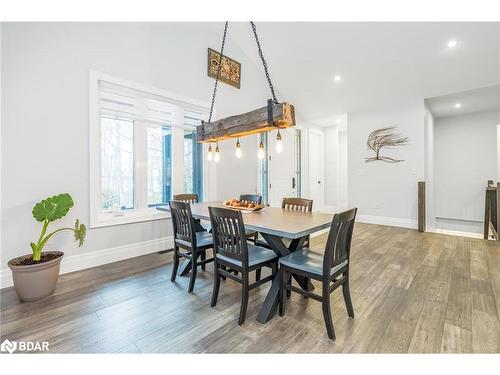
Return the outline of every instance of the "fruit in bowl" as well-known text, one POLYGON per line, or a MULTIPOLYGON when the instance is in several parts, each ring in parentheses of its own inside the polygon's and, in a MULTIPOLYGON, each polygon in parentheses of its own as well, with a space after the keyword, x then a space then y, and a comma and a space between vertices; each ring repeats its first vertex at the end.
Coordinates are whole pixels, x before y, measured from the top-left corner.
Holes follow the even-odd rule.
POLYGON ((264 207, 253 202, 245 201, 241 201, 237 199, 233 198, 234 199, 227 200, 223 202, 224 205, 233 208, 247 210, 257 210, 262 208, 264 207))

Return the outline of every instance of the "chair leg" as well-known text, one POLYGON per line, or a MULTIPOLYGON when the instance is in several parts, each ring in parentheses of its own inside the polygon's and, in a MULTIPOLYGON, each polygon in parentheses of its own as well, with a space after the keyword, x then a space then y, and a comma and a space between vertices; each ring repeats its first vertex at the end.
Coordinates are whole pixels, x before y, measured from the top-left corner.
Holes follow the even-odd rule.
MULTIPOLYGON (((290 275, 287 281, 286 281, 288 286, 291 286, 292 282, 292 280, 291 273, 290 275)), ((286 290, 286 294, 288 300, 289 299, 291 298, 291 290, 286 290)))
POLYGON ((249 275, 247 271, 242 271, 242 299, 241 303, 239 321, 238 325, 243 325, 244 323, 247 309, 249 294, 249 275))
POLYGON ((278 272, 278 264, 279 263, 276 262, 272 263, 271 267, 272 271, 271 271, 273 276, 275 276, 278 272))
POLYGON ((174 263, 171 276, 171 282, 175 282, 179 264, 179 258, 178 251, 177 247, 174 247, 174 253, 173 255, 174 259, 174 263))
MULTIPOLYGON (((222 271, 223 270, 226 270, 226 266, 221 266, 222 271)), ((226 280, 226 277, 225 276, 221 276, 222 281, 223 280, 226 280)))
POLYGON ((211 307, 215 307, 217 303, 218 296, 220 287, 220 283, 221 277, 218 272, 218 266, 216 262, 214 260, 214 284, 212 294, 211 303, 211 307))
MULTIPOLYGON (((206 250, 203 250, 201 253, 201 261, 207 260, 206 259, 206 250)), ((205 271, 206 269, 206 265, 204 262, 201 266, 202 271, 205 271)))
POLYGON ((198 254, 195 253, 197 252, 193 252, 192 257, 191 255, 192 261, 191 276, 188 289, 188 293, 192 293, 192 291, 193 291, 197 273, 198 263, 197 265, 197 260, 198 254))
POLYGON ((279 270, 279 315, 284 317, 285 313, 285 306, 286 302, 285 293, 285 285, 286 281, 285 279, 286 275, 286 271, 284 271, 281 267, 279 270))
POLYGON ((350 293, 349 282, 349 275, 347 271, 344 275, 345 279, 347 280, 343 283, 342 288, 343 294, 346 307, 349 317, 354 318, 354 312, 350 293))
POLYGON ((256 270, 256 282, 259 281, 260 281, 261 277, 261 272, 262 268, 261 270, 260 268, 256 270))
POLYGON ((322 306, 323 314, 326 328, 328 336, 331 340, 335 341, 336 338, 332 318, 331 313, 330 300, 329 283, 324 283, 323 287, 322 306))

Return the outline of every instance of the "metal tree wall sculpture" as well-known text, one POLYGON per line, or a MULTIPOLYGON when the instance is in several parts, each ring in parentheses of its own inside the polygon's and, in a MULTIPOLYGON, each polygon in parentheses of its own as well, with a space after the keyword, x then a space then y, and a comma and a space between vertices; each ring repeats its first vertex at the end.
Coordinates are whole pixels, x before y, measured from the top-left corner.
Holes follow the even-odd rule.
POLYGON ((403 137, 402 135, 395 132, 396 127, 394 126, 378 129, 374 131, 368 136, 367 143, 367 147, 375 152, 376 156, 370 158, 366 158, 365 162, 375 161, 380 160, 385 162, 394 163, 400 162, 405 160, 396 159, 385 156, 380 155, 380 152, 383 147, 391 148, 392 147, 407 145, 408 141, 408 137, 403 137))

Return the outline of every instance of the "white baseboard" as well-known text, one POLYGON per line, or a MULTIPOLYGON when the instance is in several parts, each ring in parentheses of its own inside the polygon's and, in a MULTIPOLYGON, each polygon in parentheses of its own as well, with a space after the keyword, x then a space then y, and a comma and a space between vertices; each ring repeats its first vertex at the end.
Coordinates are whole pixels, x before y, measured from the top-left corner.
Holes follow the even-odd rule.
POLYGON ((364 223, 384 225, 413 229, 418 229, 418 220, 408 219, 396 218, 380 216, 364 215, 357 215, 356 221, 364 223))
POLYGON ((434 228, 436 229, 431 229, 427 230, 427 232, 443 234, 470 238, 483 239, 483 234, 470 232, 452 230, 444 229, 440 229, 434 228))
MULTIPOLYGON (((104 249, 91 252, 64 257, 61 263, 61 274, 72 272, 105 264, 152 253, 173 248, 173 238, 170 236, 151 240, 104 249)), ((0 269, 0 288, 11 287, 13 283, 10 269, 0 269)))

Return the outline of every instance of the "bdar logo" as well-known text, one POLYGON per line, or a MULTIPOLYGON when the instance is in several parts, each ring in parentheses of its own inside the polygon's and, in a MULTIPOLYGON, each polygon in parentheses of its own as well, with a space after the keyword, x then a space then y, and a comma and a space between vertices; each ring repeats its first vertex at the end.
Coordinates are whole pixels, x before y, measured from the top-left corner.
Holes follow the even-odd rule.
POLYGON ((8 352, 12 354, 16 349, 17 347, 17 342, 12 342, 7 339, 5 340, 4 340, 0 346, 0 351, 3 352, 8 352))

